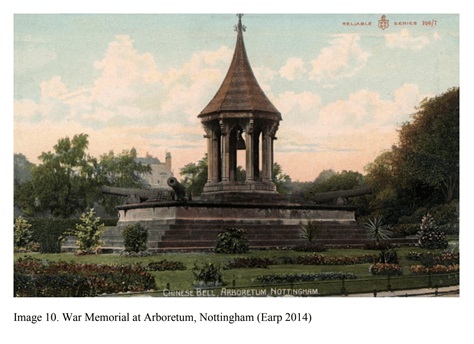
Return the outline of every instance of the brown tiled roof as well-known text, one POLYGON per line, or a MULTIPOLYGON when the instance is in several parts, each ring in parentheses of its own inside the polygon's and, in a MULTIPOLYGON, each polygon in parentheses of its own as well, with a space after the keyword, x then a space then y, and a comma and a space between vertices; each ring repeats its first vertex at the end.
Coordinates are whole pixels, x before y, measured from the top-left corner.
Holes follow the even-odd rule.
POLYGON ((235 49, 232 61, 226 76, 222 84, 214 97, 206 107, 201 112, 199 117, 220 112, 244 112, 259 111, 280 114, 279 112, 267 97, 259 85, 254 75, 247 56, 243 39, 242 28, 240 17, 237 29, 238 35, 235 49))

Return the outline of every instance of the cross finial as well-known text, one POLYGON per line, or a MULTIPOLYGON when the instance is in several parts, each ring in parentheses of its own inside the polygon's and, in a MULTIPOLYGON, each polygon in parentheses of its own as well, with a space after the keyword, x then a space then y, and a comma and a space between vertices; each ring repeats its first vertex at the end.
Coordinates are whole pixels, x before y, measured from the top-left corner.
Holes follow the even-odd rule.
POLYGON ((236 16, 239 18, 238 25, 235 26, 235 31, 239 32, 239 30, 241 30, 245 32, 246 31, 246 27, 241 23, 241 19, 244 14, 237 14, 236 16))

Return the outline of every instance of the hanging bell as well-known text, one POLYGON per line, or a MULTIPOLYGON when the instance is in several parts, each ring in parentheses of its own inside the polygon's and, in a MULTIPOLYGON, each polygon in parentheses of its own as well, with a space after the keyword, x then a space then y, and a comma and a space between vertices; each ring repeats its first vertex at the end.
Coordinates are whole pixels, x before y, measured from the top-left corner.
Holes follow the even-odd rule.
POLYGON ((245 150, 246 148, 245 142, 243 138, 242 137, 242 131, 238 131, 237 138, 236 149, 239 150, 245 150))

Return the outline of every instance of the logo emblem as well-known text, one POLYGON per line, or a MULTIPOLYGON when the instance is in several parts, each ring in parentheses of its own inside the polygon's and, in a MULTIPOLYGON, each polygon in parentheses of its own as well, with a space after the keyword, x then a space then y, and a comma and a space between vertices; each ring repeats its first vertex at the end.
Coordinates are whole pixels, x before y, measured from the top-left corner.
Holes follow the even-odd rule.
POLYGON ((387 29, 389 26, 389 20, 387 20, 385 15, 382 15, 381 19, 378 22, 378 27, 383 30, 387 29))

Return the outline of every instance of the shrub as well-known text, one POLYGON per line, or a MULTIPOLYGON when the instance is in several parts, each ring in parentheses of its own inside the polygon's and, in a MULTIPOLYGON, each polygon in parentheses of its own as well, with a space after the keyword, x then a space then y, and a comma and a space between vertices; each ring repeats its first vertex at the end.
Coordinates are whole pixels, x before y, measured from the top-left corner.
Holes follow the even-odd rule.
POLYGON ((379 254, 378 262, 380 263, 393 264, 397 264, 399 263, 398 258, 398 256, 395 250, 391 249, 387 250, 381 250, 379 254))
POLYGON ((392 248, 393 246, 392 244, 388 243, 366 242, 368 243, 364 244, 364 249, 367 250, 387 250, 392 248))
POLYGON ((405 224, 401 223, 393 227, 392 232, 393 230, 394 236, 400 237, 404 237, 414 235, 416 235, 419 230, 419 225, 415 224, 405 224))
POLYGON ((147 229, 139 224, 134 224, 127 226, 122 232, 122 234, 124 241, 125 252, 132 252, 136 253, 141 252, 147 250, 148 233, 147 229))
POLYGON ((430 212, 433 216, 433 220, 439 225, 457 225, 459 222, 459 213, 458 209, 459 205, 455 202, 450 202, 452 203, 439 205, 435 207, 431 208, 430 212))
POLYGON ((244 253, 248 252, 249 246, 245 230, 236 228, 228 228, 221 232, 218 236, 218 240, 215 249, 215 253, 229 253, 233 254, 244 253))
POLYGON ((327 249, 325 245, 312 242, 307 242, 309 243, 306 243, 294 246, 293 249, 294 251, 305 252, 322 252, 327 250, 327 249))
POLYGON ((91 208, 88 213, 83 213, 80 218, 80 223, 76 224, 74 233, 77 238, 76 244, 81 252, 86 253, 97 252, 97 251, 103 243, 100 239, 100 237, 103 232, 104 224, 100 222, 100 217, 96 217, 95 213, 93 208, 91 208))
POLYGON ((20 216, 15 219, 14 228, 14 246, 20 248, 24 248, 32 243, 32 233, 31 229, 32 225, 27 220, 20 216))
POLYGON ((79 221, 76 219, 46 218, 29 218, 29 223, 33 226, 31 227, 32 233, 32 241, 39 243, 39 251, 42 253, 59 253, 61 250, 61 245, 65 240, 67 235, 74 231, 72 230, 79 221))
POLYGON ((376 216, 372 219, 368 219, 366 223, 365 221, 364 227, 366 228, 368 237, 377 243, 388 239, 392 236, 392 232, 384 222, 382 216, 376 216))
POLYGON ((212 262, 208 262, 201 266, 200 266, 195 263, 192 270, 195 277, 194 287, 198 288, 209 287, 217 287, 222 286, 223 282, 222 278, 222 274, 218 265, 214 265, 212 262))
POLYGON ((147 265, 146 270, 151 271, 169 271, 186 270, 186 266, 181 262, 173 261, 172 261, 163 260, 155 262, 151 262, 147 265))
POLYGON ((319 226, 317 221, 313 220, 308 220, 306 225, 300 225, 300 229, 301 233, 300 232, 301 237, 305 239, 307 242, 312 243, 316 238, 319 230, 319 226))
POLYGON ((372 264, 369 268, 369 272, 371 272, 373 276, 374 275, 383 275, 387 276, 402 275, 403 271, 401 266, 397 264, 377 263, 376 264, 372 264))
POLYGON ((424 248, 435 249, 448 248, 448 242, 444 233, 438 229, 433 218, 430 214, 428 214, 422 218, 422 221, 420 226, 420 230, 418 234, 419 239, 418 240, 419 246, 424 248))

